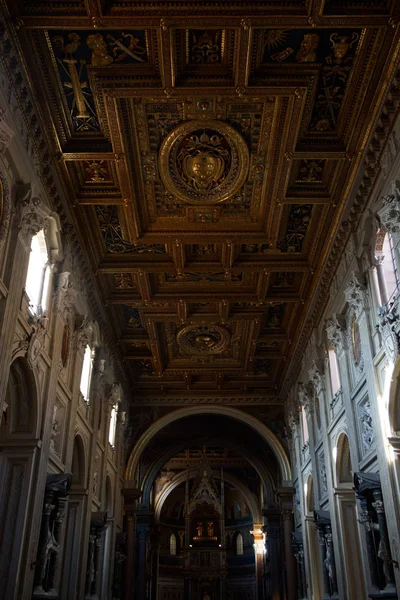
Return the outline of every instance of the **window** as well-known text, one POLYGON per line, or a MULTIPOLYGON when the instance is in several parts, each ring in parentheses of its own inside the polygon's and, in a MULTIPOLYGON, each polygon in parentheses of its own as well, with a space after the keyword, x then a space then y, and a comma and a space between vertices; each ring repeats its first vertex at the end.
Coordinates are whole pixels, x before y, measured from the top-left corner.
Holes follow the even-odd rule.
POLYGON ((46 311, 47 307, 51 271, 49 263, 45 236, 43 229, 32 238, 29 262, 25 287, 30 303, 30 310, 34 315, 42 314, 46 311))
POLYGON ((170 554, 171 556, 175 556, 177 552, 177 542, 176 537, 174 533, 172 533, 170 537, 170 554))
POLYGON ((330 374, 331 386, 332 395, 334 395, 339 391, 340 387, 340 380, 337 359, 335 351, 332 348, 328 350, 330 374))
POLYGON ((236 540, 236 555, 239 556, 243 555, 243 537, 241 533, 238 533, 236 540))
POLYGON ((92 367, 92 353, 91 349, 88 344, 85 349, 83 362, 82 369, 80 385, 80 390, 84 399, 88 404, 89 400, 90 384, 91 379, 92 367))
POLYGON ((109 443, 113 448, 115 444, 116 427, 117 419, 118 406, 116 403, 112 408, 110 417, 109 436, 109 443))

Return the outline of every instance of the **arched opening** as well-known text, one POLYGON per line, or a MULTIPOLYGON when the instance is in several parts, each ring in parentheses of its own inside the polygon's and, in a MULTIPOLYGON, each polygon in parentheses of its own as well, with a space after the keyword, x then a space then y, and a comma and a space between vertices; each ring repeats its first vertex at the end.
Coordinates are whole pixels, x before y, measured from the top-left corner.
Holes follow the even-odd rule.
POLYGON ((83 440, 80 435, 76 435, 74 442, 74 446, 72 460, 72 486, 76 489, 80 489, 85 487, 86 477, 86 470, 85 449, 83 440))
POLYGON ((38 425, 36 386, 33 374, 24 358, 17 358, 10 367, 5 403, 5 408, 0 427, 0 579, 4 596, 12 599, 22 583, 19 578, 19 572, 21 565, 19 558, 26 552, 31 528, 31 521, 27 517, 31 510, 37 484, 38 438, 38 425), (20 527, 21 523, 26 523, 26 527, 20 527), (16 452, 16 442, 18 442, 18 452, 16 452))
POLYGON ((79 433, 75 435, 71 465, 72 477, 72 483, 69 495, 68 509, 66 527, 66 535, 64 555, 62 581, 63 579, 62 590, 60 600, 68 600, 75 597, 82 565, 86 564, 86 557, 83 556, 83 543, 82 528, 84 521, 87 504, 87 493, 88 489, 87 482, 88 478, 85 443, 82 435, 79 433))
POLYGON ((305 497, 305 537, 307 550, 305 554, 305 565, 307 573, 307 581, 309 582, 311 598, 322 598, 324 587, 321 561, 320 557, 318 533, 314 519, 315 501, 315 497, 314 482, 312 474, 309 474, 304 487, 305 497))
POLYGON ((366 596, 364 582, 365 578, 360 582, 360 575, 363 571, 363 566, 361 554, 360 535, 357 516, 356 503, 356 498, 353 486, 353 477, 349 438, 343 431, 339 436, 337 443, 336 479, 335 498, 336 509, 338 516, 337 523, 341 530, 339 538, 339 549, 344 567, 347 592, 349 598, 355 597, 359 594, 361 598, 366 596))
MULTIPOLYGON (((140 510, 137 516, 140 537, 147 531, 137 559, 136 569, 137 593, 139 597, 143 589, 163 585, 163 581, 172 582, 177 594, 183 593, 184 579, 190 587, 192 597, 197 597, 201 590, 197 587, 200 580, 192 571, 198 569, 206 571, 220 568, 222 562, 228 566, 227 590, 245 589, 245 580, 255 595, 258 584, 262 586, 263 556, 271 557, 268 583, 271 593, 282 594, 281 557, 278 538, 268 539, 268 551, 262 533, 263 520, 261 507, 272 510, 271 520, 277 513, 276 526, 280 527, 279 507, 275 491, 282 480, 282 469, 286 467, 279 449, 283 450, 275 436, 256 419, 250 423, 238 419, 235 411, 232 417, 208 408, 203 411, 179 411, 179 418, 164 419, 164 427, 160 427, 161 418, 152 431, 144 432, 136 445, 133 454, 140 448, 140 452, 131 463, 131 473, 135 473, 135 485, 141 488, 140 510), (151 576, 152 571, 138 566, 158 564, 159 582, 151 576), (201 491, 208 500, 197 505, 195 501, 201 481, 206 487, 201 491), (152 517, 153 513, 160 542, 153 546, 152 517), (238 556, 236 542, 238 532, 243 536, 243 554, 238 556), (172 532, 176 539, 177 554, 172 556, 170 544, 172 532), (200 470, 201 456, 206 456, 208 467, 200 470), (259 431, 270 433, 264 436, 255 431, 255 422, 259 431), (182 568, 185 555, 186 573, 184 578, 182 568), (266 438, 278 443, 273 446, 266 442, 266 438), (209 474, 209 483, 204 484, 205 474, 209 474), (178 552, 184 547, 185 553, 178 552)), ((157 593, 163 595, 163 588, 157 587, 157 593)))

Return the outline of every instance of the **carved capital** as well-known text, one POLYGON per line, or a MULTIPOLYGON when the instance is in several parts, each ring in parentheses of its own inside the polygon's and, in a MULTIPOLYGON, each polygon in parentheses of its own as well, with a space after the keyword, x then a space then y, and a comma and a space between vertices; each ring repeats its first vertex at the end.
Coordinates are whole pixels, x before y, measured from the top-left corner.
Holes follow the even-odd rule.
POLYGON ((17 205, 19 213, 19 226, 22 236, 27 243, 30 243, 31 238, 38 233, 42 229, 46 230, 47 224, 47 214, 44 209, 40 198, 33 196, 32 188, 30 184, 22 184, 17 187, 17 205))
POLYGON ((28 363, 31 368, 35 368, 37 365, 42 351, 44 347, 46 334, 48 329, 49 321, 49 317, 43 316, 35 320, 34 324, 32 328, 32 334, 29 341, 29 345, 27 351, 27 357, 28 363))
POLYGON ((66 271, 59 274, 57 280, 57 286, 54 295, 54 308, 65 318, 67 319, 73 308, 78 292, 74 289, 74 285, 70 279, 70 273, 66 271))
POLYGON ((399 353, 399 342, 398 337, 395 331, 399 321, 399 317, 394 306, 391 310, 385 306, 378 307, 377 325, 376 326, 381 335, 383 346, 386 354, 391 361, 395 362, 396 359, 399 353))
POLYGON ((313 411, 314 406, 314 402, 312 386, 308 384, 299 383, 298 390, 298 395, 300 403, 304 408, 306 412, 307 416, 313 411))
POLYGON ((311 368, 309 370, 310 383, 314 388, 317 394, 323 391, 325 387, 324 382, 324 364, 322 360, 313 360, 311 364, 311 368))
POLYGON ((288 424, 291 431, 292 436, 294 437, 298 435, 299 429, 299 416, 297 412, 295 412, 291 411, 288 416, 288 424))
POLYGON ((367 297, 367 290, 365 286, 362 282, 363 277, 359 274, 353 272, 353 275, 344 291, 345 298, 350 308, 355 314, 357 316, 364 310, 368 307, 367 297))
POLYGON ((14 136, 14 132, 7 124, 5 118, 6 114, 4 109, 0 108, 0 155, 4 153, 8 147, 11 141, 14 136))
POLYGON ((338 315, 334 313, 331 318, 332 319, 327 320, 326 327, 327 335, 328 339, 333 345, 336 352, 341 352, 347 348, 346 324, 345 319, 342 315, 338 315))
POLYGON ((390 234, 400 234, 400 192, 396 181, 393 185, 392 193, 383 198, 383 206, 378 212, 379 217, 382 225, 390 234))
POLYGON ((86 346, 90 344, 92 338, 93 330, 93 323, 91 320, 90 322, 86 315, 80 327, 76 330, 75 335, 75 347, 78 352, 83 352, 86 346))

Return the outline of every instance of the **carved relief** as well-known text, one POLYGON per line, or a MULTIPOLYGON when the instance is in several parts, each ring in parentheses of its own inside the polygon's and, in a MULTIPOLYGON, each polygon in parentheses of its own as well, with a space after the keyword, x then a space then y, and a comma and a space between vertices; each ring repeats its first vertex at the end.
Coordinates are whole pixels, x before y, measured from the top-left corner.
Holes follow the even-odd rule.
POLYGON ((167 189, 183 201, 192 204, 210 204, 224 201, 231 197, 240 189, 247 177, 249 165, 249 155, 247 147, 243 139, 234 128, 227 124, 217 121, 207 121, 207 127, 200 121, 189 121, 176 128, 167 137, 161 146, 159 159, 160 165, 160 174, 167 189))
POLYGON ((191 325, 179 331, 177 335, 177 342, 183 352, 190 354, 206 355, 213 354, 218 354, 224 351, 228 347, 230 340, 230 333, 226 328, 216 325, 199 325, 197 326, 191 325))

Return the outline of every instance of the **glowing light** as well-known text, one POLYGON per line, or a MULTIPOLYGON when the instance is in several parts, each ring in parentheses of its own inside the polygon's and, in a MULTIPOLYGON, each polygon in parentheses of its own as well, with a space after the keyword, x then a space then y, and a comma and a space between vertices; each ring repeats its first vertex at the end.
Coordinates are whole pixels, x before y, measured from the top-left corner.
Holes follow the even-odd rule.
POLYGON ((337 460, 337 456, 338 450, 336 446, 332 449, 332 454, 334 463, 336 464, 337 460))

